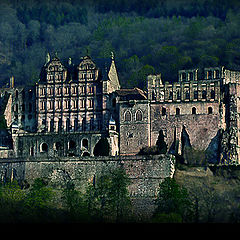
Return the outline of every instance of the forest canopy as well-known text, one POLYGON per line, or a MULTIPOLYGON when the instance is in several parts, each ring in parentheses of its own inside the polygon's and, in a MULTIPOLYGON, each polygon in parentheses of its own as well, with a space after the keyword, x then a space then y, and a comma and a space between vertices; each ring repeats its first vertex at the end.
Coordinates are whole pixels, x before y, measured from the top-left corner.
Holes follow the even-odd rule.
POLYGON ((17 85, 28 85, 37 81, 48 51, 52 57, 56 51, 61 60, 66 64, 70 56, 74 64, 78 64, 83 56, 88 53, 93 59, 111 57, 111 51, 114 52, 121 86, 146 88, 146 75, 154 73, 162 73, 163 80, 171 82, 177 80, 177 73, 180 69, 223 66, 235 70, 240 70, 240 33, 239 29, 240 21, 240 1, 232 0, 110 0, 64 0, 60 1, 42 0, 8 0, 0 2, 0 71, 1 87, 9 81, 10 76, 14 76, 17 85))

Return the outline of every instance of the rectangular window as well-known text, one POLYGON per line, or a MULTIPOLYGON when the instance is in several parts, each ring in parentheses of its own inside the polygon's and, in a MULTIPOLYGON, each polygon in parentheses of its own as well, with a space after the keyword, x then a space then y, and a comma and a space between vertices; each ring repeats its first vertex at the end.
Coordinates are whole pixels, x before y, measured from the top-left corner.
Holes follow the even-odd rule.
POLYGON ((67 109, 69 109, 69 100, 65 100, 64 103, 64 107, 67 109))
POLYGON ((80 99, 80 108, 84 108, 85 106, 85 100, 84 99, 80 99))
POLYGON ((89 99, 89 108, 93 108, 94 103, 93 99, 89 99))
POLYGON ((52 110, 53 110, 53 101, 49 101, 49 109, 52 110))
POLYGON ((72 100, 72 108, 75 109, 77 108, 77 100, 72 100))
POLYGON ((198 91, 196 90, 194 90, 194 99, 198 99, 198 91))

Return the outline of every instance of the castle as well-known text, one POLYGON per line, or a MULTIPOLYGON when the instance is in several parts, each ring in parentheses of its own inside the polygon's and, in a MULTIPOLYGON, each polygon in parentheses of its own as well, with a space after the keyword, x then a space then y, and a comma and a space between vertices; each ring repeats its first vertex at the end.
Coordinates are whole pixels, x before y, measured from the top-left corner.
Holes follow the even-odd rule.
POLYGON ((76 67, 71 60, 71 57, 65 67, 56 55, 51 59, 49 53, 46 58, 46 62, 42 68, 39 79, 35 86, 21 87, 14 87, 14 78, 11 76, 9 86, 0 89, 0 113, 5 116, 6 130, 1 130, 0 137, 0 157, 5 158, 27 158, 43 156, 63 157, 135 155, 144 147, 153 147, 156 143, 161 130, 170 153, 182 155, 186 146, 211 153, 208 161, 214 163, 227 163, 236 164, 240 163, 240 152, 239 148, 240 140, 240 123, 238 115, 240 111, 240 72, 228 70, 223 67, 185 70, 180 70, 178 74, 178 81, 171 83, 162 81, 161 74, 147 76, 147 92, 138 88, 130 89, 124 89, 120 87, 118 76, 113 54, 111 58, 94 61, 88 56, 84 56, 76 67))

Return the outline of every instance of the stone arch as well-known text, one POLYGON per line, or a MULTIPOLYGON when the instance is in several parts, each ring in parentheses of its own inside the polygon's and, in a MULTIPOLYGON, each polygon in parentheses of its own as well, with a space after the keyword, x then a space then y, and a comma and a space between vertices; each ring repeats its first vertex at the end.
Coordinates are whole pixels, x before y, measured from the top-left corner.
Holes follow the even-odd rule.
POLYGON ((82 138, 82 147, 86 147, 84 148, 88 149, 89 142, 88 139, 84 138, 83 140, 82 138))
POLYGON ((208 107, 208 114, 212 114, 213 112, 213 111, 212 107, 208 107))
POLYGON ((109 142, 108 142, 107 138, 101 138, 97 143, 94 148, 94 151, 93 152, 94 156, 109 156, 110 148, 109 142))
POLYGON ((71 150, 75 150, 76 148, 76 142, 72 140, 71 139, 68 143, 68 149, 71 150))
POLYGON ((90 153, 86 151, 85 150, 82 154, 82 156, 90 156, 90 153))
POLYGON ((40 145, 40 152, 48 152, 48 144, 44 142, 40 145))
POLYGON ((192 114, 196 114, 196 108, 194 106, 192 109, 192 114))

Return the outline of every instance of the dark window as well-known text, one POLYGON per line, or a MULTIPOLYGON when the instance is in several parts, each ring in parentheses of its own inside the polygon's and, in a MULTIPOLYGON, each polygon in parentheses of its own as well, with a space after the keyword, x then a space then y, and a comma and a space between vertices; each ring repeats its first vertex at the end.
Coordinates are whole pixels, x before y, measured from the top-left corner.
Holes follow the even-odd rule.
POLYGON ((83 139, 82 142, 82 146, 86 148, 88 148, 88 139, 83 139))
POLYGON ((220 77, 220 73, 219 70, 216 70, 216 78, 219 78, 220 77))
POLYGON ((42 152, 48 152, 48 145, 46 143, 42 143, 42 144, 41 148, 42 152))
POLYGON ((53 132, 54 130, 54 120, 52 118, 50 121, 50 132, 53 132))
POLYGON ((186 99, 189 100, 190 98, 190 96, 189 91, 186 91, 186 99))
POLYGON ((28 116, 29 121, 30 120, 32 119, 32 115, 30 113, 28 116))
POLYGON ((215 99, 215 91, 213 90, 211 90, 211 99, 215 99))
POLYGON ((186 80, 186 73, 182 73, 182 80, 186 80))
POLYGON ((192 109, 192 114, 196 114, 196 108, 194 106, 192 109))
POLYGON ((75 150, 76 148, 76 143, 72 140, 70 140, 69 143, 69 150, 75 150))
POLYGON ((194 90, 194 99, 198 99, 198 91, 196 90, 194 90))
POLYGON ((166 114, 166 108, 162 107, 162 116, 165 116, 166 114))
POLYGON ((212 114, 213 112, 213 111, 212 107, 208 107, 208 114, 212 114))
POLYGON ((59 119, 58 126, 58 131, 60 132, 62 129, 62 121, 63 120, 59 119))
POLYGON ((85 131, 86 129, 86 118, 83 118, 82 121, 82 131, 85 131))
POLYGON ((180 115, 180 109, 178 108, 176 108, 176 115, 180 115))
POLYGON ((76 118, 74 121, 74 131, 77 131, 78 129, 78 120, 76 118))
POLYGON ((173 92, 171 91, 169 91, 169 100, 172 100, 173 98, 173 92))
POLYGON ((181 95, 180 90, 177 90, 177 100, 181 100, 181 95))
POLYGON ((66 122, 66 131, 69 132, 70 130, 70 119, 67 119, 66 122))
POLYGON ((90 121, 90 129, 91 131, 94 130, 94 118, 91 118, 90 121))
POLYGON ((206 99, 207 92, 205 91, 207 90, 203 90, 202 93, 202 99, 206 99))
POLYGON ((212 71, 208 71, 208 79, 212 79, 212 71))
POLYGON ((152 91, 152 100, 156 100, 156 96, 155 91, 152 91))
POLYGON ((189 79, 192 80, 193 80, 193 73, 191 71, 189 74, 189 79))

